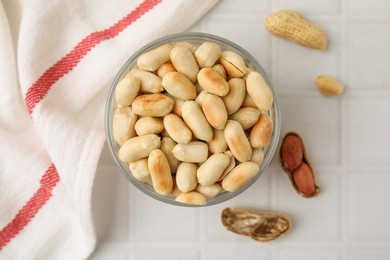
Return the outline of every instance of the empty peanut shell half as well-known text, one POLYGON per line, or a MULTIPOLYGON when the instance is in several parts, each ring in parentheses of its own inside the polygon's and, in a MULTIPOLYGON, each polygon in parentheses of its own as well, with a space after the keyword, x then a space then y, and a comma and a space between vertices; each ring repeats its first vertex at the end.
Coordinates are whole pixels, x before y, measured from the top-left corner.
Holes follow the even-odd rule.
POLYGON ((255 240, 262 242, 268 242, 276 239, 283 235, 289 231, 292 225, 289 217, 281 213, 277 212, 265 212, 247 209, 237 209, 227 208, 222 211, 221 218, 222 223, 225 228, 235 233, 242 235, 248 236, 255 240))
POLYGON ((305 146, 302 138, 297 133, 293 132, 288 132, 284 137, 280 148, 279 155, 279 159, 283 170, 288 176, 295 190, 302 196, 308 198, 318 195, 320 190, 316 182, 315 173, 313 169, 305 146))

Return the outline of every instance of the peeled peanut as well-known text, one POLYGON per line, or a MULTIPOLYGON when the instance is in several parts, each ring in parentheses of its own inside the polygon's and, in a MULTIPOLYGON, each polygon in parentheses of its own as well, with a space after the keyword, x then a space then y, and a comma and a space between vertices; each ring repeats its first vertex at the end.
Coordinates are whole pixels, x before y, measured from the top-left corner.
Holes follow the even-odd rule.
POLYGON ((192 139, 192 133, 191 131, 180 117, 175 114, 169 114, 165 116, 163 120, 164 126, 169 135, 175 142, 180 143, 189 143, 192 139))
POLYGON ((197 78, 200 85, 203 89, 212 94, 214 94, 220 96, 224 96, 228 94, 229 90, 229 86, 225 79, 215 70, 211 68, 202 68, 197 75, 197 78))
POLYGON ((326 75, 319 75, 315 80, 315 84, 317 87, 320 93, 324 95, 339 95, 343 93, 344 89, 344 88, 343 84, 334 78, 330 76, 326 75))
POLYGON ((172 110, 171 112, 179 116, 180 117, 182 117, 182 105, 183 105, 185 101, 181 99, 175 97, 168 93, 165 93, 165 95, 169 97, 174 101, 174 105, 172 110))
POLYGON ((135 124, 137 120, 137 116, 130 107, 121 107, 117 109, 116 109, 114 113, 113 122, 113 130, 112 128, 114 140, 120 145, 121 145, 127 140, 132 137, 136 135, 134 128, 135 124))
POLYGON ((151 117, 141 117, 143 118, 138 119, 135 125, 135 130, 138 136, 142 135, 151 134, 157 134, 163 131, 164 127, 163 122, 161 118, 151 117))
POLYGON ((205 205, 207 202, 206 198, 200 193, 193 191, 186 193, 182 193, 177 196, 175 200, 179 202, 187 204, 200 205, 205 205))
POLYGON ((196 89, 194 85, 189 78, 188 78, 183 74, 175 71, 167 73, 162 80, 162 84, 164 88, 168 93, 177 98, 184 100, 188 100, 195 99, 197 92, 196 94, 196 89))
POLYGON ((129 163, 129 168, 131 173, 133 177, 142 182, 147 182, 151 180, 150 172, 148 166, 148 160, 147 158, 143 158, 136 161, 132 162, 129 163))
POLYGON ((230 150, 228 150, 223 153, 228 156, 229 156, 230 160, 229 164, 228 165, 225 169, 222 174, 218 180, 218 182, 222 180, 223 180, 223 179, 236 165, 236 163, 235 158, 230 150))
POLYGON ((157 135, 153 134, 149 134, 147 135, 139 136, 131 138, 128 140, 120 147, 118 155, 120 160, 124 162, 132 162, 148 156, 152 150, 160 147, 161 143, 160 139, 157 135))
POLYGON ((258 120, 260 115, 260 111, 256 108, 248 107, 242 107, 244 108, 240 108, 237 112, 230 116, 230 119, 238 122, 242 125, 243 129, 248 129, 250 128, 257 123, 258 120))
POLYGON ((220 58, 220 63, 225 69, 227 74, 232 77, 238 77, 238 78, 243 76, 247 73, 247 69, 244 61, 242 57, 238 54, 232 51, 223 51, 220 58))
POLYGON ((170 53, 172 49, 172 45, 170 43, 166 43, 164 44, 144 53, 140 55, 138 59, 137 60, 137 64, 139 68, 139 69, 149 71, 155 71, 164 63, 169 61, 170 57, 170 53))
POLYGON ((227 95, 223 97, 222 98, 226 107, 226 108, 228 115, 230 115, 236 112, 241 106, 243 102, 246 95, 246 89, 245 82, 243 79, 239 78, 233 78, 228 81, 229 89, 229 91, 227 95))
POLYGON ((174 141, 173 141, 171 137, 165 136, 164 136, 161 141, 161 144, 160 149, 165 155, 167 159, 170 166, 171 172, 174 173, 176 172, 178 167, 180 163, 180 161, 173 155, 172 151, 174 147, 175 147, 177 143, 174 141))
POLYGON ((198 168, 197 173, 197 177, 199 184, 206 186, 215 183, 220 177, 225 169, 228 165, 230 161, 230 157, 222 153, 217 153, 212 155, 198 168))
POLYGON ((177 187, 175 175, 172 176, 173 182, 173 186, 172 190, 170 194, 171 195, 175 197, 176 197, 180 194, 182 193, 178 187, 177 187))
POLYGON ((256 104, 255 103, 251 97, 247 94, 246 93, 244 100, 242 104, 242 107, 250 107, 257 108, 256 104))
POLYGON ((217 129, 213 129, 213 137, 211 141, 209 142, 208 143, 209 149, 211 153, 221 153, 225 152, 227 148, 227 144, 224 135, 224 131, 222 130, 217 129))
POLYGON ((193 141, 187 144, 177 144, 172 151, 172 152, 177 159, 181 161, 187 162, 200 163, 206 161, 206 160, 208 156, 208 147, 206 143, 198 141, 193 141))
POLYGON ((270 141, 272 136, 273 130, 273 122, 271 118, 266 114, 265 113, 261 113, 261 114, 258 121, 253 127, 250 133, 249 138, 251 144, 253 148, 258 148, 265 147, 270 141))
POLYGON ((225 190, 232 192, 239 190, 241 188, 257 174, 259 170, 259 166, 256 163, 252 162, 243 162, 234 168, 222 181, 222 188, 225 190))
POLYGON ((191 130, 194 136, 199 139, 202 140, 207 141, 211 141, 213 134, 213 133, 212 129, 204 115, 202 110, 198 103, 194 101, 187 101, 183 104, 182 109, 182 114, 184 121, 191 130))
POLYGON ((220 64, 215 64, 212 68, 225 79, 226 79, 226 72, 224 67, 220 64))
POLYGON ((226 127, 224 131, 226 141, 230 150, 238 161, 243 162, 250 160, 252 153, 252 149, 248 139, 241 125, 241 124, 236 121, 232 120, 228 120, 226 127))
POLYGON ((163 152, 159 149, 153 149, 150 153, 148 160, 148 166, 150 173, 153 187, 156 192, 161 195, 166 195, 172 192, 173 186, 173 182, 171 172, 168 161, 166 157, 163 152))
POLYGON ((151 116, 158 117, 163 116, 169 113, 173 109, 174 101, 167 96, 159 93, 144 95, 139 96, 133 101, 132 106, 134 113, 143 116, 151 116))
POLYGON ((207 120, 210 124, 213 127, 217 129, 223 129, 225 126, 227 121, 228 115, 224 103, 220 97, 212 94, 206 94, 203 100, 202 105, 202 109, 205 116, 207 120))
POLYGON ((247 91, 249 95, 252 99, 258 108, 265 111, 269 110, 272 106, 273 102, 273 94, 263 76, 258 72, 252 72, 248 75, 247 82, 247 91))
POLYGON ((252 156, 250 160, 250 161, 254 162, 259 165, 261 164, 264 158, 264 153, 262 149, 263 148, 256 148, 252 149, 252 156))
POLYGON ((138 78, 141 82, 140 88, 141 92, 146 92, 157 93, 163 91, 161 80, 158 76, 148 71, 146 71, 138 69, 133 69, 124 77, 126 78, 130 77, 134 77, 138 78))
POLYGON ((197 184, 197 173, 198 165, 194 163, 182 162, 179 166, 176 173, 176 184, 180 190, 180 191, 184 192, 188 192, 193 190, 196 188, 197 184))
POLYGON ((208 93, 206 90, 202 90, 198 95, 195 100, 201 107, 204 99, 204 98, 208 93))
POLYGON ((193 55, 194 54, 197 48, 196 46, 188 42, 179 42, 177 43, 173 46, 178 46, 183 47, 190 51, 193 55))
POLYGON ((122 79, 117 85, 115 91, 115 95, 116 101, 119 105, 126 106, 130 106, 132 102, 136 97, 138 94, 140 88, 141 82, 138 78, 131 76, 122 79))
POLYGON ((167 73, 171 72, 176 71, 176 68, 172 65, 174 64, 167 62, 169 63, 165 63, 160 66, 157 71, 157 75, 161 78, 163 78, 167 73))
POLYGON ((183 74, 189 78, 192 82, 196 82, 198 71, 199 73, 199 68, 195 58, 191 52, 187 49, 184 47, 178 46, 176 46, 171 50, 170 57, 172 63, 175 67, 177 71, 183 74))
POLYGON ((216 183, 209 185, 206 186, 202 185, 197 185, 196 190, 198 192, 202 194, 207 198, 213 198, 219 194, 221 192, 222 188, 220 184, 216 183))
POLYGON ((203 42, 197 49, 194 54, 198 63, 199 67, 203 68, 206 67, 212 67, 220 57, 221 53, 221 50, 218 44, 211 42, 203 42))

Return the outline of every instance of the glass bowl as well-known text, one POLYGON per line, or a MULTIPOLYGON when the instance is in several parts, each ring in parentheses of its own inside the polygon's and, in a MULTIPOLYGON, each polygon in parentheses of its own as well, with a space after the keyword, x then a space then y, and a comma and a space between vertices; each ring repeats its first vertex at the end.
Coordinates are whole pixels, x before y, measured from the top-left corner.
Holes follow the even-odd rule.
POLYGON ((170 35, 157 39, 143 47, 127 60, 116 76, 107 97, 105 113, 105 129, 108 146, 111 154, 118 168, 129 181, 137 188, 152 198, 162 202, 178 206, 193 207, 209 206, 218 204, 229 200, 237 196, 257 181, 257 180, 266 169, 271 161, 277 148, 279 139, 281 122, 277 96, 263 68, 253 56, 241 47, 234 43, 228 40, 218 36, 204 33, 188 32, 170 35), (265 79, 273 94, 273 105, 268 114, 274 122, 274 128, 270 143, 263 149, 264 155, 263 161, 256 176, 254 177, 240 189, 234 192, 223 191, 215 197, 207 200, 207 205, 201 205, 186 204, 175 201, 175 196, 163 196, 155 192, 151 183, 141 182, 133 177, 129 169, 128 164, 121 161, 118 157, 118 153, 120 146, 114 141, 112 130, 112 124, 114 112, 117 107, 115 96, 115 90, 118 83, 133 68, 137 66, 136 63, 137 59, 141 54, 157 47, 164 43, 168 42, 172 44, 183 42, 187 42, 197 46, 206 41, 214 42, 219 45, 222 51, 229 50, 238 53, 244 60, 248 68, 261 73, 265 79))

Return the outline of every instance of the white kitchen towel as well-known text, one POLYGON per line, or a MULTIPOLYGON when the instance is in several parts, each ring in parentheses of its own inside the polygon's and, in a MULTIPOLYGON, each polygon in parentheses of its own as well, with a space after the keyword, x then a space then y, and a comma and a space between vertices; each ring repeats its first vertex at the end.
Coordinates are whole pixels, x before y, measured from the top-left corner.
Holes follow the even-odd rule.
POLYGON ((21 0, 0 0, 0 7, 0 259, 85 259, 92 253, 96 241, 91 214, 91 193, 96 167, 104 141, 103 115, 106 95, 115 75, 127 59, 138 49, 152 40, 165 35, 184 31, 216 4, 217 0, 118 0, 114 1, 98 0, 43 0, 39 1, 21 0))

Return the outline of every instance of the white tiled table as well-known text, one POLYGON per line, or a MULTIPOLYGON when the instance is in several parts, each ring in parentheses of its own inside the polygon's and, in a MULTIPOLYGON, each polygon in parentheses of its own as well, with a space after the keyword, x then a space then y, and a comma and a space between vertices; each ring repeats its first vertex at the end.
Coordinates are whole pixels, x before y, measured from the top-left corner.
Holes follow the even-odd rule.
POLYGON ((317 260, 390 260, 390 1, 384 0, 274 0, 255 1, 221 0, 220 4, 189 30, 217 34, 233 41, 245 48, 257 58, 267 71, 278 94, 282 113, 282 135, 288 131, 297 131, 303 136, 315 168, 321 191, 320 196, 310 199, 305 199, 296 194, 275 158, 266 173, 250 188, 235 199, 216 206, 198 209, 181 208, 160 203, 151 199, 136 189, 116 169, 106 147, 103 152, 99 165, 93 193, 93 209, 98 239, 97 248, 91 259, 157 259, 161 260, 192 259, 220 259, 317 260), (265 244, 228 232, 220 223, 220 213, 226 207, 244 207, 262 210, 274 210, 281 211, 291 216, 294 228, 281 239, 265 244), (299 11, 310 20, 321 25, 329 34, 329 48, 324 52, 308 49, 272 36, 263 28, 262 21, 266 15, 278 10, 290 8, 299 11), (340 97, 322 97, 313 85, 313 79, 320 74, 331 74, 346 84, 346 92, 340 97))

